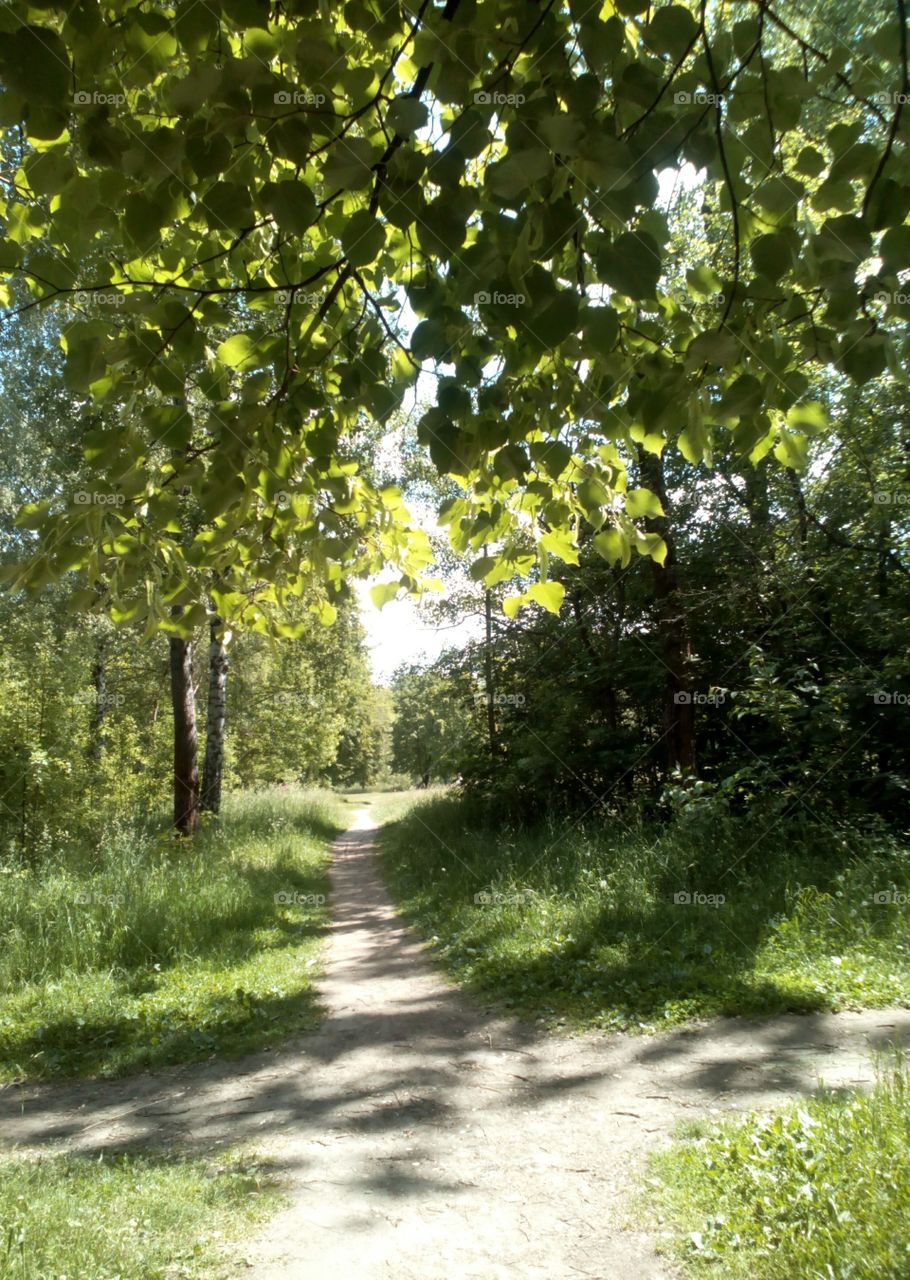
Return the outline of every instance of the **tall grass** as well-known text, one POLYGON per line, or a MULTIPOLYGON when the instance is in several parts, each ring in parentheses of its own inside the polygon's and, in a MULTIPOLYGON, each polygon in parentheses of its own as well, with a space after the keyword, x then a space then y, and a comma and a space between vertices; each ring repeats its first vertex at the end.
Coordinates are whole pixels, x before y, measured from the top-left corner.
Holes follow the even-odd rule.
POLYGON ((666 827, 622 820, 545 822, 525 829, 488 825, 480 808, 467 800, 446 797, 415 806, 384 837, 384 861, 390 885, 405 909, 433 940, 446 966, 480 993, 522 1013, 612 1028, 649 1029, 701 1016, 910 1001, 910 953, 907 936, 910 896, 910 854, 886 834, 839 832, 822 825, 790 821, 784 825, 712 815, 709 820, 679 820, 666 827))
POLYGON ((34 868, 7 864, 0 873, 0 1076, 47 1076, 77 1072, 111 1072, 260 1046, 314 1021, 317 1011, 312 985, 318 935, 326 922, 326 847, 339 828, 338 807, 331 797, 279 789, 228 798, 222 818, 209 822, 193 842, 179 841, 143 822, 105 831, 94 846, 71 847, 34 868))

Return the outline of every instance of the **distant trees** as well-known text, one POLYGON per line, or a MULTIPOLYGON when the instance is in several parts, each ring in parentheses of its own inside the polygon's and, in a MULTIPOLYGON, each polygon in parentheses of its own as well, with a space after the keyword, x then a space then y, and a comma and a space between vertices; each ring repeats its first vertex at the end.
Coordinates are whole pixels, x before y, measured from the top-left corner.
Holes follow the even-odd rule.
POLYGON ((408 775, 415 781, 427 774, 433 780, 450 779, 463 764, 473 742, 477 708, 487 706, 484 687, 470 670, 453 655, 428 668, 411 665, 400 667, 394 675, 391 688, 394 710, 392 733, 392 767, 394 772, 408 775))

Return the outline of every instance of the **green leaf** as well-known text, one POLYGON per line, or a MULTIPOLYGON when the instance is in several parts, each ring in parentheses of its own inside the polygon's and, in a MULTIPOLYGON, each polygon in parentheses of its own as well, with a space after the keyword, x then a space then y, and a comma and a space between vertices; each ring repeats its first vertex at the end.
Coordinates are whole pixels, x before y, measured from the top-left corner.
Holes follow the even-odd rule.
POLYGON ((553 300, 529 320, 522 320, 522 327, 531 333, 535 339, 547 349, 551 349, 557 346, 575 330, 578 318, 579 302, 577 294, 569 290, 559 292, 553 300))
POLYGON ((35 25, 20 27, 11 34, 5 31, 0 46, 0 68, 7 85, 21 94, 26 101, 38 104, 64 104, 70 97, 72 84, 69 51, 60 36, 51 29, 35 25))
POLYGON ((845 338, 839 364, 852 380, 861 385, 883 372, 887 364, 887 340, 882 333, 878 332, 856 339, 851 336, 845 338))
POLYGON ((828 422, 827 417, 821 405, 816 402, 808 402, 791 407, 787 412, 787 424, 792 430, 810 435, 824 433, 828 428, 828 422))
POLYGON ((638 488, 628 491, 625 495, 625 505, 628 515, 633 519, 649 517, 658 517, 664 514, 663 508, 658 497, 652 492, 646 488, 638 488))
POLYGON ((266 184, 262 189, 261 196, 264 206, 272 215, 282 231, 293 234, 301 234, 309 228, 316 218, 318 211, 314 195, 306 184, 296 179, 286 179, 276 183, 272 182, 266 184))
POLYGON ((620 564, 624 569, 631 561, 631 545, 628 539, 622 531, 616 528, 611 528, 597 533, 593 539, 593 544, 597 553, 612 564, 620 564))
POLYGON ((750 253, 755 270, 775 282, 795 267, 795 257, 793 244, 788 236, 782 233, 772 233, 758 236, 750 245, 750 253))
POLYGON ((542 606, 546 610, 553 614, 559 614, 565 595, 565 588, 563 584, 555 581, 535 583, 527 592, 527 598, 542 606))
POLYGON ((384 605, 396 599, 401 585, 397 582, 388 582, 374 585, 370 590, 370 596, 373 603, 378 609, 382 609, 384 605))
POLYGON ((397 98, 390 104, 387 113, 387 122, 394 132, 403 137, 407 138, 426 125, 429 115, 427 107, 416 97, 405 95, 397 98))
POLYGON ((337 618, 337 608, 327 601, 324 601, 320 603, 311 605, 310 609, 316 616, 322 625, 328 627, 333 625, 337 618))
POLYGON ((689 369, 697 368, 704 363, 720 368, 734 364, 741 357, 743 349, 733 334, 725 330, 721 332, 711 330, 696 336, 689 345, 686 354, 686 364, 689 369))
POLYGON ((806 146, 800 151, 795 164, 797 171, 811 177, 815 177, 821 174, 827 166, 827 162, 823 154, 811 146, 806 146))
POLYGON ((753 374, 743 374, 726 389, 717 408, 718 415, 722 419, 744 416, 756 411, 762 406, 764 393, 762 384, 753 374))
POLYGON ((872 239, 870 231, 861 218, 847 215, 826 220, 816 240, 819 256, 824 259, 844 261, 857 266, 872 253, 872 239))
POLYGON ((217 350, 217 357, 224 364, 231 368, 237 369, 254 367, 259 360, 257 343, 248 335, 241 333, 233 336, 222 343, 217 350))
POLYGON ((615 349, 619 336, 620 328, 619 319, 614 309, 608 306, 586 308, 583 317, 583 335, 586 346, 596 355, 607 356, 615 349))
POLYGON ((579 554, 578 549, 565 534, 550 531, 542 535, 540 539, 540 545, 548 552, 555 555, 565 562, 575 565, 579 564, 579 554))
POLYGON ((803 434, 785 429, 781 429, 779 439, 774 449, 774 455, 782 464, 797 471, 804 471, 807 465, 808 453, 808 440, 803 434))
POLYGON ((325 163, 323 178, 326 188, 331 191, 337 189, 358 189, 370 184, 372 177, 372 166, 374 159, 374 148, 365 138, 349 138, 339 143, 332 149, 325 163))
POLYGON ((645 37, 649 44, 659 52, 676 59, 680 57, 698 34, 699 27, 693 14, 687 9, 679 5, 671 4, 658 9, 654 17, 644 30, 645 37))
POLYGON ((359 210, 351 216, 342 234, 341 241, 345 254, 352 266, 357 267, 364 266, 374 261, 384 246, 386 234, 383 224, 367 210, 359 210))
POLYGON ((662 261, 659 247, 649 234, 625 232, 598 254, 596 263, 599 278, 617 292, 636 300, 653 299, 662 271, 662 261))
POLYGON ((636 531, 635 540, 635 550, 640 555, 647 555, 657 563, 663 565, 669 552, 664 540, 657 533, 643 533, 636 531))

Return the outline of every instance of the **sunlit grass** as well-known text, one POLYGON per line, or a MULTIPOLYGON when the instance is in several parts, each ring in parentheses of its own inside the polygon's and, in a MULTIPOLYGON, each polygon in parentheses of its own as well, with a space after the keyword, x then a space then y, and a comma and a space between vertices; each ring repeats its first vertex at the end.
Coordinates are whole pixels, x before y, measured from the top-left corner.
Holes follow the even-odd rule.
POLYGON ((755 1115, 744 1122, 691 1127, 688 1138, 652 1159, 653 1178, 645 1198, 650 1208, 668 1217, 677 1234, 677 1250, 690 1274, 744 1280, 897 1280, 910 1275, 910 1080, 900 1064, 884 1066, 870 1094, 825 1095, 770 1116, 755 1115))
POLYGON ((682 823, 667 827, 607 823, 545 823, 523 830, 487 825, 472 804, 449 797, 415 808, 383 834, 384 862, 390 886, 405 910, 433 940, 443 964, 481 996, 523 1014, 583 1026, 647 1030, 709 1015, 885 1005, 910 1001, 910 860, 907 849, 884 835, 858 835, 793 824, 765 835, 750 821, 716 821, 706 830, 682 823))
POLYGON ((232 1241, 279 1206, 276 1179, 250 1159, 222 1152, 217 1157, 167 1158, 148 1154, 90 1157, 78 1155, 8 1156, 0 1158, 0 1274, 7 1280, 201 1280, 236 1274, 236 1254, 232 1241))
POLYGON ((334 797, 284 789, 230 797, 218 822, 210 822, 193 842, 177 841, 168 833, 140 827, 107 832, 94 849, 72 849, 37 868, 5 867, 0 883, 0 1078, 43 1078, 71 1074, 117 1074, 156 1065, 263 1048, 316 1023, 320 1014, 313 981, 318 972, 321 934, 328 920, 326 872, 329 842, 344 823, 334 797))

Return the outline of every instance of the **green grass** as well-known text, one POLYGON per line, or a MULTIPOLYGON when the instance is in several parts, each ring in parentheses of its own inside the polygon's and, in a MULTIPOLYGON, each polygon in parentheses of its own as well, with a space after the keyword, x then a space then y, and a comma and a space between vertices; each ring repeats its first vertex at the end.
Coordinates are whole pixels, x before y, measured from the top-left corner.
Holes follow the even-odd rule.
POLYGON ((397 821, 417 806, 447 794, 448 789, 440 785, 435 785, 426 790, 414 788, 385 791, 347 791, 340 793, 338 798, 346 805, 346 811, 349 817, 356 809, 369 808, 373 820, 382 825, 389 824, 397 821))
POLYGON ((313 982, 318 973, 321 935, 328 921, 326 868, 329 842, 343 824, 340 805, 330 796, 280 789, 230 797, 219 822, 210 822, 191 844, 141 827, 109 831, 95 849, 72 849, 35 869, 0 867, 0 1079, 122 1074, 173 1063, 258 1050, 317 1024, 320 1013, 313 982))
POLYGON ((249 1159, 221 1152, 217 1158, 162 1157, 146 1154, 93 1158, 75 1155, 16 1156, 0 1158, 0 1274, 7 1280, 179 1280, 195 1277, 206 1280, 233 1274, 231 1241, 271 1213, 280 1203, 275 1179, 249 1159))
POLYGON ((769 1117, 755 1115, 743 1122, 692 1130, 687 1139, 651 1159, 653 1174, 648 1198, 652 1211, 656 1204, 680 1234, 676 1248, 688 1272, 696 1277, 715 1276, 728 1280, 903 1280, 910 1274, 910 1080, 899 1063, 882 1068, 870 1094, 824 1095, 769 1117))
POLYGON ((910 853, 891 838, 871 832, 859 835, 791 822, 764 835, 761 822, 712 816, 710 822, 678 821, 669 827, 625 826, 613 817, 600 824, 548 823, 524 830, 487 826, 477 805, 452 797, 417 804, 383 834, 384 863, 390 888, 406 912, 432 940, 448 971, 487 1000, 523 1014, 578 1026, 649 1031, 698 1017, 910 1003, 910 853), (680 891, 694 895, 690 904, 673 901, 680 891), (884 905, 874 900, 881 892, 898 896, 884 905))

